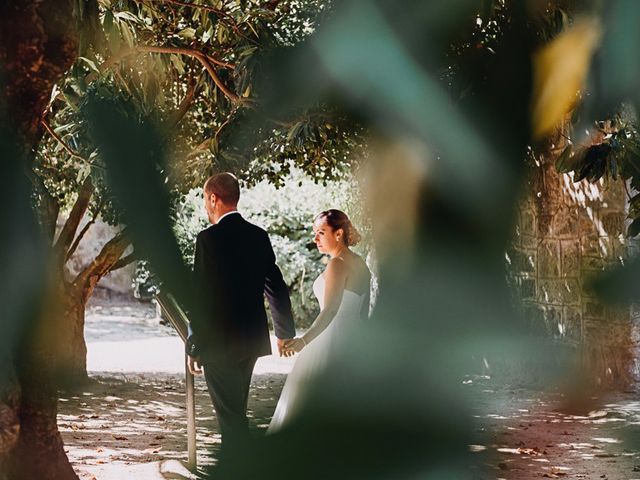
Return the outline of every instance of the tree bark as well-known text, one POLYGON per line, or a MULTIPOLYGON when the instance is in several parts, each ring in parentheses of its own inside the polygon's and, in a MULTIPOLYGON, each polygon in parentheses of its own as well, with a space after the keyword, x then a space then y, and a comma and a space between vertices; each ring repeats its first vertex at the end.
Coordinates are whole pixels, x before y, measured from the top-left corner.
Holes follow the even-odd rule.
POLYGON ((84 334, 86 304, 91 296, 98 282, 115 267, 119 264, 122 256, 130 243, 124 233, 120 233, 107 242, 96 257, 76 278, 72 283, 67 283, 62 294, 64 298, 64 309, 63 314, 65 321, 65 328, 68 329, 69 335, 64 345, 68 345, 68 350, 61 355, 65 358, 65 387, 74 388, 89 381, 86 364, 87 349, 84 334))
POLYGON ((53 372, 42 366, 43 358, 50 357, 43 352, 31 352, 24 360, 24 364, 20 370, 19 379, 22 389, 22 395, 18 412, 20 424, 20 434, 16 445, 11 453, 7 477, 16 480, 30 480, 38 478, 47 479, 78 479, 73 470, 64 451, 64 446, 57 427, 57 415, 58 393, 56 385, 52 380, 53 372))
POLYGON ((85 317, 86 300, 78 289, 68 285, 63 294, 64 300, 64 310, 62 314, 64 316, 66 327, 68 330, 68 352, 66 352, 66 373, 62 385, 64 388, 74 390, 89 382, 86 359, 87 359, 87 349, 84 335, 85 317))
POLYGON ((70 67, 77 57, 78 41, 73 14, 73 0, 13 0, 0 5, 0 68, 3 74, 2 95, 3 110, 11 113, 11 121, 27 152, 31 152, 38 145, 42 132, 40 118, 46 107, 53 87, 70 67))
MULTIPOLYGON (((42 134, 40 119, 48 103, 52 89, 74 62, 78 54, 78 41, 72 0, 14 0, 0 2, 0 115, 22 147, 21 157, 28 162, 32 161, 42 134)), ((0 418, 4 430, 7 421, 9 435, 0 435, 0 477, 15 480, 49 479, 64 480, 77 478, 66 456, 57 427, 57 387, 54 337, 48 337, 58 326, 43 307, 40 314, 27 328, 27 336, 22 341, 8 368, 16 372, 13 380, 2 386, 0 418)), ((19 162, 18 157, 2 161, 19 162)))

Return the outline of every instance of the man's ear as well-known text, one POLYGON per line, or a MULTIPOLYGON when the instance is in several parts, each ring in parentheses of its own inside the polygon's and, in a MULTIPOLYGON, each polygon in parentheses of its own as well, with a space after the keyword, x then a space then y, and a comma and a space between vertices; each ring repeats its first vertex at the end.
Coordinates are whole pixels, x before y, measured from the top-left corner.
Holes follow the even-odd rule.
POLYGON ((219 199, 215 193, 211 193, 209 197, 209 200, 212 205, 219 199))

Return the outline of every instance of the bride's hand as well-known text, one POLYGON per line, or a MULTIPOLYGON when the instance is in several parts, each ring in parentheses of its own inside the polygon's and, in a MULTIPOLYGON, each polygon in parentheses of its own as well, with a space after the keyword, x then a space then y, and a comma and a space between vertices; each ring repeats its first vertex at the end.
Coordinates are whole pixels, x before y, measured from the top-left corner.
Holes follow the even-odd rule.
POLYGON ((292 339, 287 341, 285 345, 285 348, 296 352, 300 352, 306 345, 305 341, 300 337, 296 337, 292 339))

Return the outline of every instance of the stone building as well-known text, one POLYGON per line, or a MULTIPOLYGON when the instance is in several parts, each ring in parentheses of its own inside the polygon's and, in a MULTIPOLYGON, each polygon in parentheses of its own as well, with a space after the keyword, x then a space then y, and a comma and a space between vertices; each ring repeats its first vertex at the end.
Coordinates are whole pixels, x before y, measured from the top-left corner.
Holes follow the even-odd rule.
POLYGON ((563 148, 552 149, 548 156, 539 157, 531 167, 526 192, 519 206, 515 236, 507 257, 511 279, 521 303, 525 319, 532 328, 578 349, 585 366, 598 384, 627 384, 637 372, 634 353, 636 332, 630 308, 611 307, 598 300, 589 289, 591 279, 608 267, 621 264, 631 251, 625 236, 627 197, 622 181, 602 180, 595 184, 584 181, 573 183, 573 174, 559 174, 555 168, 555 159, 563 148))

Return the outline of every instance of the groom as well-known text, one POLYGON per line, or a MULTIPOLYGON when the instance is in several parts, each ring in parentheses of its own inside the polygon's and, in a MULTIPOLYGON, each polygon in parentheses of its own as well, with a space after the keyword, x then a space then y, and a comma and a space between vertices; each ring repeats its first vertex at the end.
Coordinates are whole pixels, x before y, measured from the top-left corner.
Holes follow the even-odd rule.
POLYGON ((204 201, 209 220, 213 225, 197 234, 194 265, 196 308, 191 320, 192 334, 188 340, 189 369, 194 373, 201 373, 203 368, 208 388, 216 413, 223 441, 223 451, 227 451, 248 437, 247 402, 252 371, 258 357, 271 354, 268 325, 264 305, 265 294, 269 303, 280 355, 291 355, 285 348, 285 341, 296 336, 288 290, 276 262, 269 238, 264 230, 246 221, 237 210, 240 191, 237 179, 230 172, 211 176, 204 185, 204 201))

